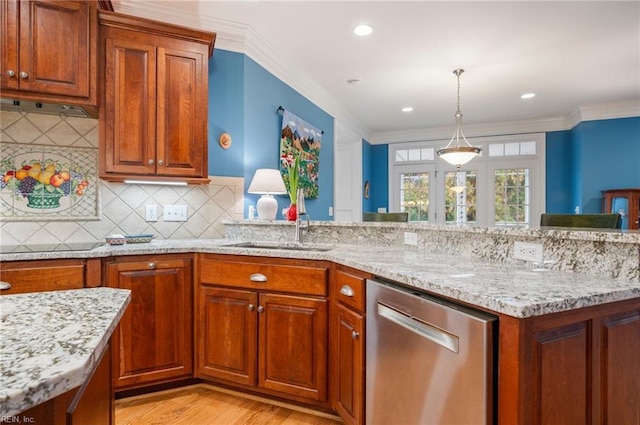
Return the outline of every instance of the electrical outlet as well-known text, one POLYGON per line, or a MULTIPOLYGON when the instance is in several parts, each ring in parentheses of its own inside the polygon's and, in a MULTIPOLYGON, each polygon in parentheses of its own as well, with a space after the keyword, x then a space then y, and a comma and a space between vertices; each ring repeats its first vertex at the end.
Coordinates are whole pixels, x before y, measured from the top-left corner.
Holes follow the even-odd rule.
POLYGON ((417 233, 413 232, 404 232, 404 242, 406 245, 410 245, 417 246, 417 233))
POLYGON ((151 204, 145 206, 145 220, 148 222, 154 222, 158 221, 157 205, 153 204, 151 204))
POLYGON ((187 205, 164 205, 164 221, 187 221, 187 205))
POLYGON ((514 249, 513 258, 538 263, 543 263, 543 245, 538 243, 531 243, 518 241, 514 241, 514 249))

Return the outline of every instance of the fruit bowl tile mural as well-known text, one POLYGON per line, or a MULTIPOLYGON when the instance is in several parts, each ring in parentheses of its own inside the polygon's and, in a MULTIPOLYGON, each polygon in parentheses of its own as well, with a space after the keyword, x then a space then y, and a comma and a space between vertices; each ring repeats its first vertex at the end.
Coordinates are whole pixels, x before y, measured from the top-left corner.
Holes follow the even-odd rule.
POLYGON ((0 144, 0 217, 6 221, 53 220, 99 220, 97 177, 97 150, 93 148, 67 147, 11 143, 13 144, 0 144))

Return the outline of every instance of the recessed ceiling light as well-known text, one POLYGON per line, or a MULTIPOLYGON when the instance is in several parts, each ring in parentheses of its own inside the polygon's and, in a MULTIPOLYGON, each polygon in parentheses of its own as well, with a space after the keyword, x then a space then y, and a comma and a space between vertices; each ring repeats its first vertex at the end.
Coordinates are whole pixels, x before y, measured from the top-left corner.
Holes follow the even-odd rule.
POLYGON ((371 25, 367 24, 363 24, 356 26, 353 30, 354 34, 355 34, 359 36, 365 36, 369 35, 373 32, 373 28, 371 25))
POLYGON ((411 112, 413 111, 413 107, 403 107, 402 110, 402 112, 411 112))
POLYGON ((530 99, 536 96, 535 93, 526 93, 522 95, 521 94, 521 99, 530 99))

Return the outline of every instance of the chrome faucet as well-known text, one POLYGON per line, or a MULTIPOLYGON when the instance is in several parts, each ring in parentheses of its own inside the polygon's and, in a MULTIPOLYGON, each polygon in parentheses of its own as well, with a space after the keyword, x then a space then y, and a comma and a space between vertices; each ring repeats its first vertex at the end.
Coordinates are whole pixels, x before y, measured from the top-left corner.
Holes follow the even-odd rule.
POLYGON ((302 188, 297 189, 297 201, 296 218, 295 225, 296 223, 295 232, 295 241, 299 243, 303 243, 303 229, 309 229, 310 224, 310 220, 309 216, 306 212, 304 197, 304 192, 302 188), (303 224, 301 217, 302 215, 306 216, 306 224, 303 224))

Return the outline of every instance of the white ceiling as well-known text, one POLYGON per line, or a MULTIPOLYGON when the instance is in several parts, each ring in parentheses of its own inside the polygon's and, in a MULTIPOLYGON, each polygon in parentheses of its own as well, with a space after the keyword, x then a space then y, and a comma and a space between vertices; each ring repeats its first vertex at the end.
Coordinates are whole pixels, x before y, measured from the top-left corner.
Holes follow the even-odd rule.
POLYGON ((451 71, 457 68, 465 68, 461 79, 461 109, 466 127, 509 122, 566 120, 583 110, 595 107, 638 114, 640 110, 640 1, 503 1, 499 2, 417 1, 204 1, 112 0, 116 11, 205 29, 219 33, 216 47, 244 52, 338 119, 348 121, 373 139, 394 139, 393 134, 419 133, 423 129, 440 128, 452 132, 456 105, 456 78, 451 71), (351 29, 361 22, 374 26, 374 34, 364 38, 355 36, 351 29), (535 91, 536 97, 530 100, 520 100, 520 94, 535 91), (362 80, 360 85, 348 85, 349 78, 362 80), (414 112, 400 112, 403 106, 413 106, 414 112))

